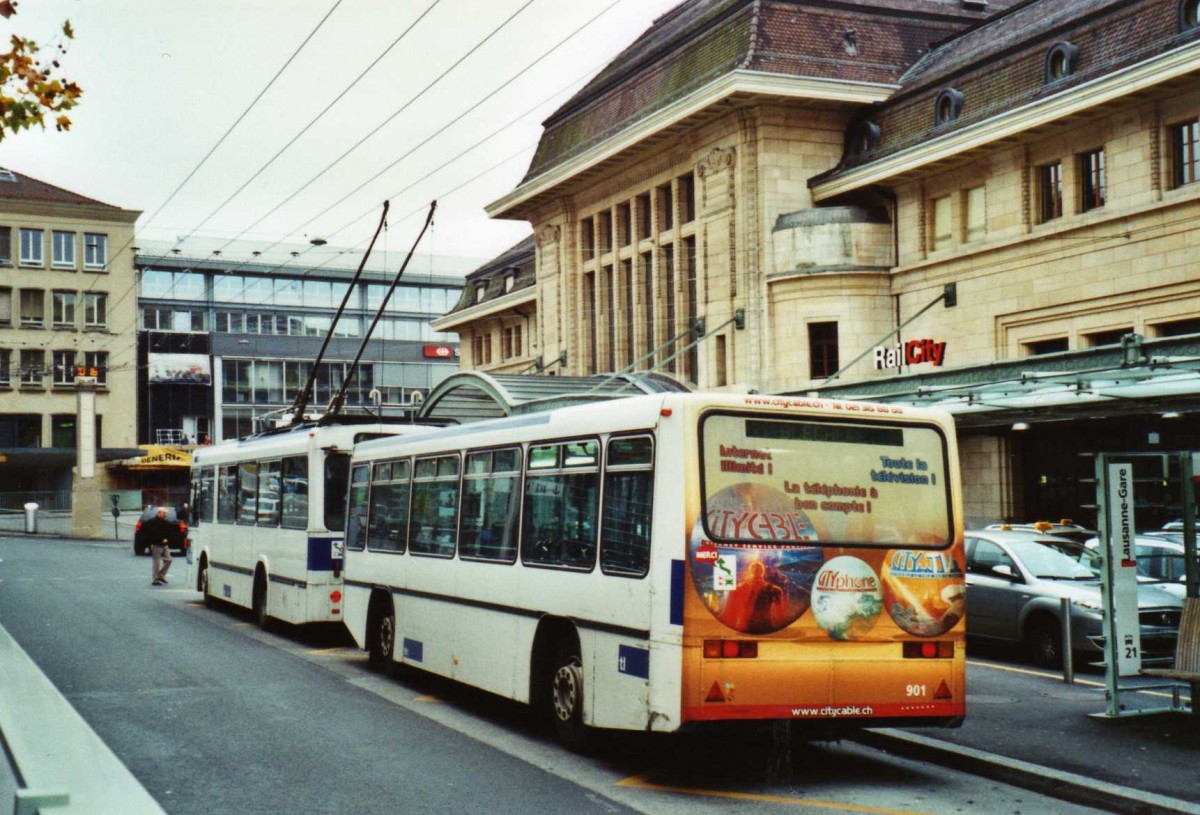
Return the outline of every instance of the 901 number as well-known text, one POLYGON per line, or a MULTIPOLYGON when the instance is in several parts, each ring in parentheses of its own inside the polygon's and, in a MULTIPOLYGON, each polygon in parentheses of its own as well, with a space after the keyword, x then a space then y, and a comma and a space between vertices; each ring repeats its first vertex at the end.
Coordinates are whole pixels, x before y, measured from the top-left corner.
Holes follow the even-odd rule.
POLYGON ((927 694, 927 689, 925 684, 908 684, 906 687, 906 697, 925 697, 927 694))

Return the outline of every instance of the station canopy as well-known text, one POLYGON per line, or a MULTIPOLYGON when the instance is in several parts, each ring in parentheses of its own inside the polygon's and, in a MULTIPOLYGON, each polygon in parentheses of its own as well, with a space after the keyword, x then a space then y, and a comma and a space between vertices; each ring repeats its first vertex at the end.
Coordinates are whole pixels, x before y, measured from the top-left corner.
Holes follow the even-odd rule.
POLYGON ((886 377, 820 386, 815 393, 821 397, 850 399, 939 408, 954 414, 958 427, 996 427, 1019 420, 1064 421, 1145 413, 1200 413, 1200 333, 1151 340, 1130 332, 1117 344, 916 374, 886 377))
POLYGON ((691 391, 689 387, 664 374, 652 373, 613 374, 583 377, 509 374, 492 374, 476 371, 466 371, 451 375, 433 389, 418 412, 415 421, 442 424, 458 424, 552 409, 569 405, 623 398, 643 394, 691 391))

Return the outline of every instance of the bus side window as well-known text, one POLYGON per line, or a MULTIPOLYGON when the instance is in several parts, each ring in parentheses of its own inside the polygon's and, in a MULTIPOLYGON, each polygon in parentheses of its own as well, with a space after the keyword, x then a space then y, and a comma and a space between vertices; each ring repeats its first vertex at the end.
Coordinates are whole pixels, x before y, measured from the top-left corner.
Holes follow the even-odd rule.
POLYGON ((238 474, 237 523, 253 525, 256 521, 257 511, 258 466, 256 462, 248 462, 238 465, 238 474))
POLYGON ((533 565, 552 566, 589 570, 595 565, 595 538, 598 526, 599 494, 598 441, 586 441, 534 447, 530 449, 530 471, 526 479, 523 509, 521 552, 523 562, 533 565))
POLYGON ((459 493, 459 459, 457 455, 450 455, 417 460, 412 489, 412 528, 410 532, 409 548, 411 553, 451 557, 455 550, 459 493))
POLYGON ((605 573, 626 576, 641 576, 647 573, 650 553, 653 485, 653 443, 650 437, 610 439, 605 473, 601 531, 601 568, 605 573))
MULTIPOLYGON (((348 505, 348 520, 345 531, 345 544, 347 549, 358 551, 364 550, 366 540, 370 487, 368 465, 360 464, 354 466, 351 472, 348 505)), ((287 516, 287 504, 285 500, 285 523, 287 516)))
POLYGON ((408 461, 375 463, 372 481, 367 526, 367 544, 372 551, 404 552, 409 528, 408 522, 410 490, 408 461))
POLYGON ((225 465, 218 468, 217 523, 230 524, 235 522, 237 515, 238 500, 237 479, 237 465, 225 465))
POLYGON ((280 521, 280 489, 281 467, 280 461, 266 461, 259 464, 257 522, 259 526, 277 527, 280 521))
POLYGON ((520 475, 520 448, 472 453, 467 456, 463 486, 459 533, 459 557, 513 563, 516 555, 515 538, 516 512, 520 475))
POLYGON ((308 458, 302 455, 282 459, 282 526, 286 528, 299 529, 308 529, 308 516, 309 501, 308 496, 308 458))
POLYGON ((212 520, 214 489, 214 467, 203 467, 193 471, 193 490, 191 504, 191 516, 188 521, 193 526, 198 526, 204 522, 212 520))

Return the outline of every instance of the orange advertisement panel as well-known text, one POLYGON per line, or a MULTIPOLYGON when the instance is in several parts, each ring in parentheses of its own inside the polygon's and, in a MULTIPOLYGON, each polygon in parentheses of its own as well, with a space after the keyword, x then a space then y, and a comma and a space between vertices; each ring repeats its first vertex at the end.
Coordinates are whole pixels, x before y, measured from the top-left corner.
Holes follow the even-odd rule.
POLYGON ((699 505, 689 509, 688 573, 691 581, 685 596, 684 717, 695 720, 729 718, 952 718, 963 714, 962 686, 964 590, 961 547, 956 530, 950 448, 941 425, 721 412, 701 419, 698 457, 701 485, 699 505))

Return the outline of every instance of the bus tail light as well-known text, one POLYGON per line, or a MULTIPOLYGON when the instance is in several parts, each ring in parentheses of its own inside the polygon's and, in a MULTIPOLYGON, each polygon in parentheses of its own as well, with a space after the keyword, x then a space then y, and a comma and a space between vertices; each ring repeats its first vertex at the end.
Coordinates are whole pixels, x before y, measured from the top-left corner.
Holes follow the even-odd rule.
POLYGON ((332 603, 340 603, 342 599, 342 591, 335 589, 330 592, 330 599, 332 603))
POLYGON ((749 658, 758 658, 758 645, 757 641, 733 640, 705 640, 703 644, 704 657, 710 659, 749 658))
POLYGON ((954 654, 954 643, 950 641, 924 641, 920 642, 903 642, 903 658, 927 659, 946 658, 952 658, 954 654))

